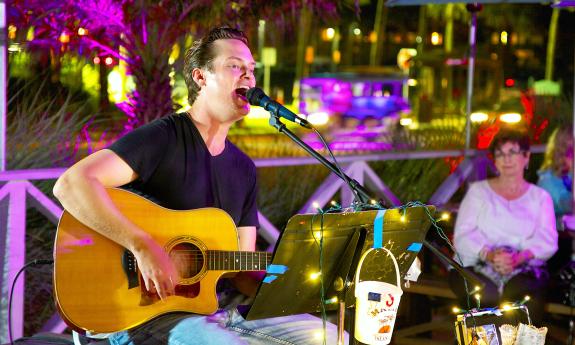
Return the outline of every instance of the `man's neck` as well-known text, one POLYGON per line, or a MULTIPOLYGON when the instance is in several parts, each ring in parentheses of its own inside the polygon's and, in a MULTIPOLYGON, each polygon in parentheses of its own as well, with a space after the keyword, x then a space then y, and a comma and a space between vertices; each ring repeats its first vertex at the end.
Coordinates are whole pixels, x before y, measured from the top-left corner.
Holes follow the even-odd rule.
POLYGON ((196 126, 210 153, 214 156, 219 154, 225 149, 225 141, 231 124, 223 123, 219 121, 214 117, 210 115, 208 110, 194 104, 188 112, 188 114, 196 126))

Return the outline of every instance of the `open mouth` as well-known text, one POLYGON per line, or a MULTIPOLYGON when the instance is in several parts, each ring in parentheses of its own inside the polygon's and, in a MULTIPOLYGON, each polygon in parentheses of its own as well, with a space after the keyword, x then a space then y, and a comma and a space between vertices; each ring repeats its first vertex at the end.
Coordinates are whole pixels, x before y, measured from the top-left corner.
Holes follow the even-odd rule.
POLYGON ((246 87, 242 87, 235 89, 235 91, 236 95, 246 102, 248 102, 248 100, 246 95, 248 88, 246 87))

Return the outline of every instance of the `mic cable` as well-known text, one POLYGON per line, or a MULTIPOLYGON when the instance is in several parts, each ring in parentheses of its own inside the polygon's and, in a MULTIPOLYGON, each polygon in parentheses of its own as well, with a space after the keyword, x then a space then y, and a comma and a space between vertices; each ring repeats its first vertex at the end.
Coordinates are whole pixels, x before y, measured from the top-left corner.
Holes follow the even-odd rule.
POLYGON ((10 344, 14 345, 12 330, 12 302, 14 291, 15 286, 18 279, 21 273, 25 271, 28 267, 35 266, 45 265, 49 265, 54 263, 54 259, 36 259, 27 263, 19 270, 14 279, 11 286, 8 304, 8 329, 10 344))

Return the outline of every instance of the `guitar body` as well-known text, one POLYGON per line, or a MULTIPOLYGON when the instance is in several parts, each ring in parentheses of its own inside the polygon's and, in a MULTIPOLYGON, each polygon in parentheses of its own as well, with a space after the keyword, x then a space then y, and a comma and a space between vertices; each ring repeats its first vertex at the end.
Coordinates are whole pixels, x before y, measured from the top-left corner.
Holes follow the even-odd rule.
POLYGON ((209 208, 186 211, 170 210, 159 206, 135 194, 119 189, 108 189, 108 193, 120 211, 134 223, 146 231, 169 252, 195 253, 190 259, 180 259, 177 267, 185 265, 192 268, 178 269, 182 277, 176 289, 176 296, 169 296, 166 301, 160 301, 156 294, 147 293, 135 266, 135 261, 124 248, 82 224, 67 212, 60 218, 54 248, 54 287, 56 303, 62 317, 68 325, 77 330, 98 333, 116 332, 134 327, 164 313, 180 311, 202 314, 211 314, 217 310, 218 304, 215 288, 218 280, 224 273, 237 270, 221 270, 207 269, 207 260, 205 254, 207 250, 237 251, 239 247, 237 231, 233 221, 227 213, 219 209, 209 208))

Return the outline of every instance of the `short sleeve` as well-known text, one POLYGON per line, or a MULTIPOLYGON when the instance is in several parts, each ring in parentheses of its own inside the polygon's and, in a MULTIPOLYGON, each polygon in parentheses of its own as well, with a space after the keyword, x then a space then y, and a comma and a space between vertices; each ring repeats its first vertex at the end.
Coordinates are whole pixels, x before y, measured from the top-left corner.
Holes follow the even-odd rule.
POLYGON ((108 147, 127 163, 138 175, 138 180, 145 183, 154 172, 170 147, 169 123, 164 119, 160 119, 135 129, 127 134, 108 147))
POLYGON ((257 198, 257 190, 258 192, 256 167, 252 163, 252 168, 250 174, 249 183, 250 181, 250 188, 246 196, 242 210, 241 218, 238 226, 254 226, 259 227, 257 204, 256 200, 257 198))

